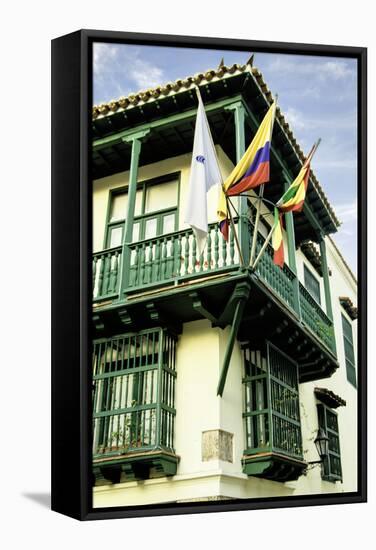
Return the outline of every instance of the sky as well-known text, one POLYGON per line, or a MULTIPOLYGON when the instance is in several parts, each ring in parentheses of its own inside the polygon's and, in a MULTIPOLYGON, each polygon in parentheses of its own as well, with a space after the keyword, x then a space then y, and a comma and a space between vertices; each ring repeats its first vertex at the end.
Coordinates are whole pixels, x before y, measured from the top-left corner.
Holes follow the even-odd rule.
POLYGON ((303 151, 307 154, 315 141, 320 137, 322 141, 312 162, 312 168, 342 224, 333 238, 355 275, 357 271, 357 71, 356 60, 351 59, 233 51, 228 51, 99 43, 95 43, 93 55, 93 100, 96 105, 133 93, 217 67, 222 57, 226 65, 243 64, 254 53, 254 65, 262 72, 264 79, 273 95, 278 94, 278 103, 303 151))

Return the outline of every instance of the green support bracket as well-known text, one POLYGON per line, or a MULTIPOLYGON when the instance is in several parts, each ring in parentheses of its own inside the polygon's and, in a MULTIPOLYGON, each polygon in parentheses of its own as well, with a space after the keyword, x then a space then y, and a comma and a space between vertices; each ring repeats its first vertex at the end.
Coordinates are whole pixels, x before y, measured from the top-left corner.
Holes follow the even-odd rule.
POLYGON ((237 299, 236 305, 229 338, 222 367, 219 383, 217 389, 217 395, 222 397, 225 385, 235 341, 242 318, 244 309, 249 295, 250 289, 249 285, 240 284, 235 289, 233 294, 237 299))

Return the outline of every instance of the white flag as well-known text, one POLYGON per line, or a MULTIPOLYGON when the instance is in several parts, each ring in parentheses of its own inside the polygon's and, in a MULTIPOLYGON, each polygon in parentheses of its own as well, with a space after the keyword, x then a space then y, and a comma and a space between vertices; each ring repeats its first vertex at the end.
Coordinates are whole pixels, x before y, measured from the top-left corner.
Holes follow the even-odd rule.
POLYGON ((200 257, 205 247, 208 230, 207 203, 207 192, 214 185, 221 184, 222 180, 221 174, 203 103, 198 89, 197 88, 198 102, 198 107, 195 130, 191 168, 185 220, 192 228, 196 238, 199 257, 200 257))

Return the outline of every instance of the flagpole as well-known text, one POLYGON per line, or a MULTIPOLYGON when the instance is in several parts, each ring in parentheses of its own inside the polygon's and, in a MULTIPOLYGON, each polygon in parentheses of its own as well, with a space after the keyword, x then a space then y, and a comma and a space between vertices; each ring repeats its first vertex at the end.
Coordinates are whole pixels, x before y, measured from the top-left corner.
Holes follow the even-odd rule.
MULTIPOLYGON (((259 253, 253 265, 252 266, 252 270, 255 270, 259 261, 260 261, 261 257, 269 243, 272 237, 273 233, 276 228, 276 224, 274 224, 271 229, 259 253)), ((310 160, 312 160, 313 156, 321 142, 321 138, 319 138, 315 145, 313 147, 310 153, 307 158, 310 157, 310 160)), ((278 207, 278 202, 277 204, 277 209, 278 207)))
POLYGON ((260 218, 261 208, 261 203, 263 196, 264 189, 264 185, 260 185, 260 190, 257 201, 256 214, 255 222, 253 231, 252 242, 250 257, 250 265, 252 265, 254 258, 256 246, 257 238, 258 227, 260 218))
POLYGON ((272 237, 274 231, 276 227, 276 225, 274 224, 271 229, 254 263, 252 266, 252 270, 255 270, 258 263, 261 258, 261 257, 269 243, 272 237))
MULTIPOLYGON (((256 216, 253 233, 250 257, 250 265, 252 266, 255 254, 257 239, 258 228, 260 219, 261 211, 261 203, 263 198, 264 188, 264 184, 261 184, 257 202, 256 212, 256 216)), ((276 94, 274 102, 275 102, 275 108, 272 125, 271 124, 271 135, 273 131, 276 114, 278 95, 276 94)), ((272 135, 270 137, 270 148, 271 144, 272 135)))

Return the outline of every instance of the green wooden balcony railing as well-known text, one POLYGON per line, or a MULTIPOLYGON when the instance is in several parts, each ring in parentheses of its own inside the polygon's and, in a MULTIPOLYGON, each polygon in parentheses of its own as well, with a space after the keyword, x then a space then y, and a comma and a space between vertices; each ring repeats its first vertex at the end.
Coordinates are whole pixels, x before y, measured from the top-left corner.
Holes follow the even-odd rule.
POLYGON ((122 252, 122 246, 108 249, 93 254, 92 270, 93 282, 93 301, 117 297, 119 293, 120 271, 122 252))
POLYGON ((229 241, 225 241, 222 237, 217 223, 209 225, 207 244, 204 252, 200 259, 198 256, 196 240, 191 229, 167 234, 156 238, 144 240, 130 245, 131 251, 131 257, 128 282, 129 288, 133 290, 147 286, 159 285, 171 282, 213 274, 233 269, 239 269, 239 258, 235 245, 234 232, 230 228, 229 241))
POLYGON ((299 282, 299 296, 303 323, 335 354, 335 348, 334 329, 332 321, 330 320, 317 302, 305 287, 299 282))
MULTIPOLYGON (((223 239, 217 223, 209 224, 207 244, 202 257, 198 256, 196 240, 191 229, 183 230, 129 244, 130 253, 129 268, 124 267, 123 288, 120 288, 122 255, 122 247, 111 248, 93 254, 93 298, 95 303, 118 299, 128 292, 132 292, 161 287, 174 285, 187 280, 205 278, 212 275, 238 271, 240 267, 239 255, 236 247, 234 230, 230 226, 228 243, 223 239)), ((303 324, 335 354, 335 347, 333 323, 304 286, 296 281, 296 276, 286 263, 282 269, 273 264, 273 249, 269 243, 255 270, 261 282, 285 304, 300 317, 303 324)), ((257 240, 256 253, 260 250, 265 239, 259 232, 257 240)), ((249 223, 249 230, 251 235, 254 227, 249 223)), ((235 219, 236 232, 238 220, 235 219)))
MULTIPOLYGON (((294 299, 293 282, 296 276, 285 263, 282 269, 276 266, 273 262, 273 249, 271 245, 268 245, 256 268, 256 272, 262 280, 265 283, 288 305, 294 310, 297 311, 297 305, 294 299)), ((256 254, 257 255, 265 241, 264 237, 259 233, 257 237, 256 254)), ((251 231, 253 228, 251 225, 251 231)))
POLYGON ((157 328, 143 331, 136 334, 130 333, 107 339, 96 340, 93 345, 93 458, 125 456, 130 453, 160 450, 174 453, 173 441, 175 414, 174 404, 176 371, 175 369, 176 339, 165 330, 157 328))

